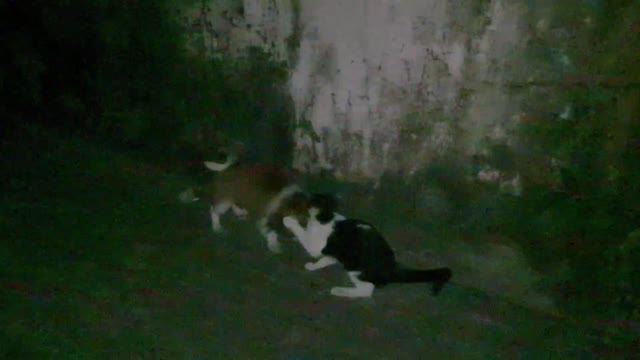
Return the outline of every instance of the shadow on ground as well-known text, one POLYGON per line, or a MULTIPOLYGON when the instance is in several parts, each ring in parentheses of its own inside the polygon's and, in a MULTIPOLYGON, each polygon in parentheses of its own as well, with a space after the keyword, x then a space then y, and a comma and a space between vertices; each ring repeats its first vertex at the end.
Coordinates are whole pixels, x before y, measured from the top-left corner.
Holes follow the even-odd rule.
MULTIPOLYGON (((329 288, 348 281, 338 266, 311 274, 302 268, 307 258, 291 240, 287 242, 282 255, 271 255, 254 227, 233 218, 224 219, 226 235, 211 234, 205 206, 181 206, 175 196, 184 188, 185 180, 161 167, 134 161, 130 156, 105 150, 80 139, 61 139, 50 133, 32 130, 3 143, 1 168, 3 172, 0 226, 4 239, 0 246, 0 320, 2 324, 0 354, 2 358, 235 359, 326 359, 330 358, 417 359, 542 359, 599 358, 590 345, 592 334, 572 320, 535 311, 473 285, 473 261, 466 262, 467 270, 436 299, 429 294, 428 286, 392 286, 376 292, 371 300, 348 300, 329 296, 329 288)), ((460 258, 451 247, 435 247, 419 253, 404 252, 400 246, 398 257, 412 264, 427 265, 460 258)), ((407 230, 391 220, 380 225, 394 237, 406 237, 407 230)), ((412 236, 427 236, 412 229, 412 236)))

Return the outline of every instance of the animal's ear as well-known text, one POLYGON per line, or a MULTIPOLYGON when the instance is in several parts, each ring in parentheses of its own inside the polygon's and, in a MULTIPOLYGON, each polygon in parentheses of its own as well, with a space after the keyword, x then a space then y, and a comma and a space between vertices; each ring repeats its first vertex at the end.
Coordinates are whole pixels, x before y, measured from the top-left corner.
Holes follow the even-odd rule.
POLYGON ((316 217, 317 221, 323 224, 324 224, 332 220, 334 216, 334 213, 331 211, 321 210, 317 215, 316 217))
POLYGON ((319 209, 319 212, 316 218, 319 222, 324 223, 331 221, 334 217, 334 213, 337 208, 337 201, 335 197, 329 194, 314 194, 311 199, 311 206, 319 209))
POLYGON ((296 192, 290 197, 291 201, 295 202, 296 203, 304 203, 308 202, 308 196, 304 193, 299 191, 297 192, 296 192))
POLYGON ((329 209, 333 212, 337 210, 338 206, 338 197, 333 195, 327 194, 326 193, 327 209, 329 209))
POLYGON ((337 205, 337 200, 333 195, 329 194, 314 194, 311 198, 310 202, 311 206, 319 208, 322 211, 326 211, 333 212, 337 209, 338 203, 337 205))
POLYGON ((301 192, 295 192, 287 201, 287 206, 290 210, 295 212, 300 213, 304 212, 307 207, 308 207, 309 199, 307 195, 301 192))

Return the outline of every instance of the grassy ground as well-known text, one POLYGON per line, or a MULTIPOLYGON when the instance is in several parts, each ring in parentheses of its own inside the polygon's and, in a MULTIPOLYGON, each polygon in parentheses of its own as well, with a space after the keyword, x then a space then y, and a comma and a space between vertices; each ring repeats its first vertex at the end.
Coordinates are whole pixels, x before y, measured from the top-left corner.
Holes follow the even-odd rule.
MULTIPOLYGON (((0 207, 0 262, 0 357, 10 359, 342 359, 579 359, 600 358, 588 344, 591 335, 573 322, 535 312, 473 287, 458 285, 447 287, 438 298, 431 297, 426 286, 397 286, 377 291, 372 299, 350 301, 329 296, 330 286, 348 283, 339 266, 310 274, 302 268, 307 259, 294 243, 288 242, 282 255, 271 255, 254 227, 235 219, 223 219, 228 231, 224 236, 214 235, 209 229, 206 207, 177 204, 176 197, 187 181, 162 168, 78 139, 58 138, 49 132, 31 131, 2 143, 0 169, 3 174, 0 207)), ((402 231, 401 220, 388 218, 380 221, 386 232, 402 231)), ((406 252, 398 257, 412 258, 406 252)), ((461 274, 459 284, 466 283, 461 274)))

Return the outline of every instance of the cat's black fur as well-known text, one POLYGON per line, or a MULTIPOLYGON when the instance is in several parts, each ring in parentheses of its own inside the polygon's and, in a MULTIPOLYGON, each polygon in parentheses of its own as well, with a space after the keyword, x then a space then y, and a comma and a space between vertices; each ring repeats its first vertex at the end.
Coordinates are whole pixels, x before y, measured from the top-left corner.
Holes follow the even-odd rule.
POLYGON ((424 270, 407 269, 396 262, 394 252, 377 229, 370 224, 360 220, 352 219, 335 221, 332 233, 328 238, 326 246, 322 251, 323 255, 331 256, 339 261, 347 271, 360 271, 359 279, 373 284, 379 288, 391 283, 415 283, 432 282, 432 294, 437 295, 452 275, 451 269, 445 267, 441 268, 424 270))
POLYGON ((452 276, 452 271, 446 267, 425 270, 409 269, 402 266, 396 262, 394 252, 379 231, 369 223, 355 219, 348 219, 341 215, 336 213, 337 203, 331 195, 318 194, 312 196, 309 201, 310 215, 304 228, 293 218, 284 221, 285 225, 292 231, 309 254, 319 259, 315 264, 309 263, 305 265, 306 269, 313 271, 337 262, 341 263, 348 272, 356 288, 332 288, 332 294, 340 296, 357 297, 363 297, 370 296, 374 287, 382 287, 390 283, 416 283, 427 282, 432 283, 432 294, 437 295, 452 276))

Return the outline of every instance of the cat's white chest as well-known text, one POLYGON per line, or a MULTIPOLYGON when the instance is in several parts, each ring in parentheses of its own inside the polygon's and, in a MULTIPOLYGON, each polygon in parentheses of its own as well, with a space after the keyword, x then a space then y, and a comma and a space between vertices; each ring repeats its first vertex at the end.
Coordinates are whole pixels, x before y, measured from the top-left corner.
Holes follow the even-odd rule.
POLYGON ((327 244, 328 239, 334 231, 334 225, 336 220, 343 220, 345 217, 339 214, 335 214, 334 220, 327 223, 323 224, 314 219, 310 220, 307 227, 305 237, 305 244, 303 244, 307 252, 313 257, 318 257, 322 256, 322 251, 327 244))
POLYGON ((333 230, 333 221, 328 224, 321 224, 315 221, 310 223, 306 233, 306 245, 305 247, 308 253, 313 257, 318 257, 322 255, 322 251, 325 247, 327 243, 328 238, 331 234, 333 230))

